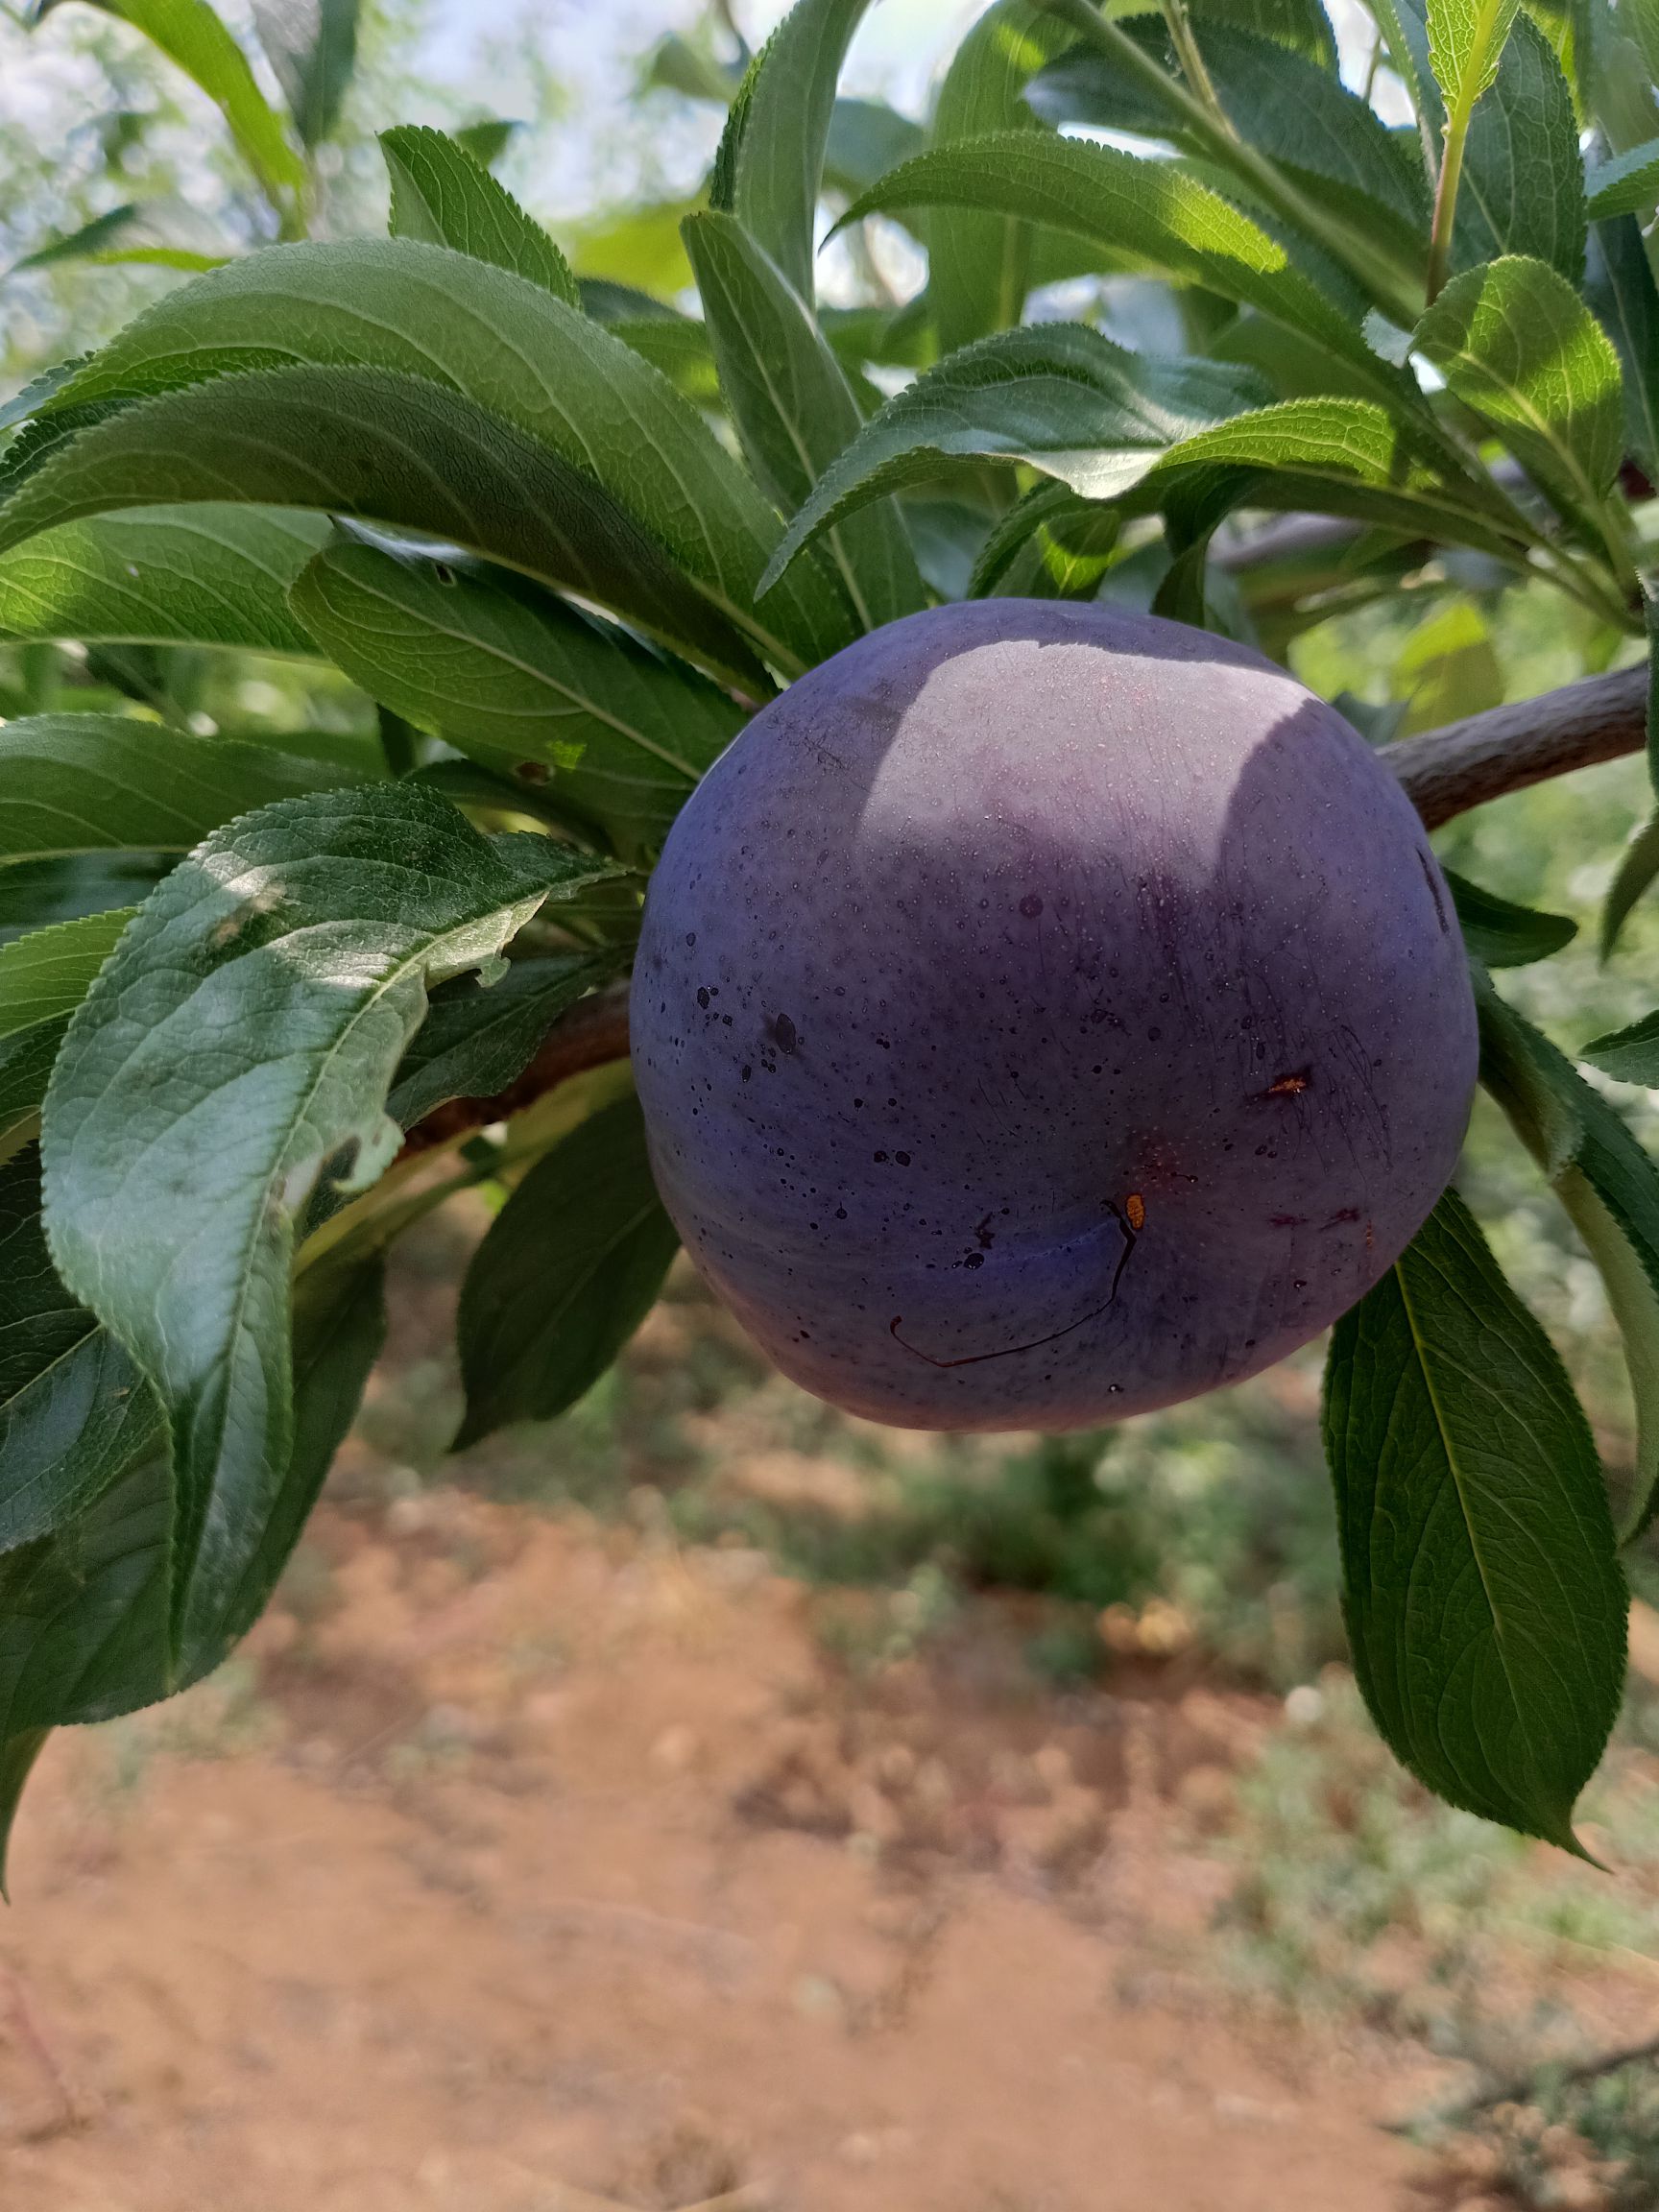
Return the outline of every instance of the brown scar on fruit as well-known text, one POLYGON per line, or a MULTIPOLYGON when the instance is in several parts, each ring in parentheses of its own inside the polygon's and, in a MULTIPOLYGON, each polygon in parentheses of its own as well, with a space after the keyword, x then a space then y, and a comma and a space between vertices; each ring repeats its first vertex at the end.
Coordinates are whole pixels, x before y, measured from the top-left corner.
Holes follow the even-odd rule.
POLYGON ((1281 1076, 1261 1094, 1264 1097, 1296 1096, 1308 1091, 1310 1085, 1311 1069, 1303 1069, 1281 1076))
POLYGON ((1138 1235, 1145 1224, 1145 1205, 1140 1192, 1131 1192, 1125 1200, 1124 1211, 1129 1230, 1138 1235))
POLYGON ((892 1317, 888 1333, 901 1347, 937 1369, 954 1369, 977 1364, 1045 1347, 1075 1332, 1107 1311, 1115 1302, 1123 1273, 1136 1243, 1141 1223, 1144 1222, 1144 1206, 1139 1193, 1132 1193, 1124 1210, 1110 1199, 1103 1201, 1105 1209, 1118 1223, 1124 1240, 1107 1299, 1096 1308, 1057 1331, 1030 1341, 979 1354, 949 1358, 939 1358, 902 1336, 902 1314, 892 1317), (1127 1209, 1137 1209, 1140 1220, 1133 1220, 1127 1209))

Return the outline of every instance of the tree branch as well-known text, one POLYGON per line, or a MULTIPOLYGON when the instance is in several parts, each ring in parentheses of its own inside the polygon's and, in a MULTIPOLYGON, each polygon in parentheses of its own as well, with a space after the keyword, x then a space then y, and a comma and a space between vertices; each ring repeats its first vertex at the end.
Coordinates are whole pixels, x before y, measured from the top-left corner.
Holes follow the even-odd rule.
POLYGON ((1400 781, 1428 827, 1433 829, 1465 811, 1520 788, 1641 750, 1646 740, 1648 672, 1645 664, 1575 683, 1532 700, 1501 707, 1383 747, 1381 754, 1400 781))
MULTIPOLYGON (((1516 789, 1640 750, 1646 741, 1647 669, 1640 665, 1573 684, 1533 700, 1499 708, 1383 747, 1380 756, 1395 773, 1429 829, 1516 789)), ((509 1118, 572 1076, 628 1055, 628 985, 618 982, 579 1002, 554 1024, 536 1055, 513 1084, 492 1098, 454 1099, 436 1109, 409 1132, 400 1157, 407 1158, 509 1118)))

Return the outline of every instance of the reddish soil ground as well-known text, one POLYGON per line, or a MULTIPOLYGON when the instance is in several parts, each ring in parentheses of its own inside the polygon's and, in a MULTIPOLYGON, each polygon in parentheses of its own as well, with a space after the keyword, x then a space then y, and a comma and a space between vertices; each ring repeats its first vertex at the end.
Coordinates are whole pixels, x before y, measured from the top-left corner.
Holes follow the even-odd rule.
POLYGON ((1411 2202, 1419 2154, 1375 2124, 1418 2097, 1424 2080, 1250 2020, 1156 1967, 1158 1932, 1202 1929, 1217 1894, 1217 1864, 1182 1838, 1261 1725, 1260 1707, 1164 1677, 1062 1698, 998 1666, 994 1641, 857 1681, 829 1660, 806 1617, 810 1599, 749 1551, 699 1551, 437 1491, 371 1513, 324 1508, 299 1572, 240 1669, 161 1715, 54 1741, 21 1815, 0 1947, 0 2202, 7 2212, 657 2212, 695 2205, 757 2212, 1390 2212, 1411 2202))

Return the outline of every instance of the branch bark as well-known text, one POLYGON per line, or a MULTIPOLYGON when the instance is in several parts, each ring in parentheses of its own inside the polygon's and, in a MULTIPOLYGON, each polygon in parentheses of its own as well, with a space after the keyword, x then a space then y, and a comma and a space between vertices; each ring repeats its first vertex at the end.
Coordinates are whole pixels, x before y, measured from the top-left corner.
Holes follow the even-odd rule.
POLYGON ((1380 755, 1393 770, 1429 828, 1434 829, 1458 814, 1520 788, 1640 750, 1645 744, 1648 674, 1646 664, 1577 682, 1532 700, 1502 707, 1385 746, 1380 755))
MULTIPOLYGON (((1641 665, 1569 685, 1536 699, 1499 708, 1383 747, 1380 752, 1430 829, 1506 793, 1639 750, 1646 741, 1647 668, 1641 665)), ((629 1049, 627 984, 614 984, 580 1002, 555 1023, 533 1060, 512 1085, 493 1097, 451 1100, 410 1130, 401 1155, 406 1158, 507 1118, 573 1075, 625 1057, 629 1049)))

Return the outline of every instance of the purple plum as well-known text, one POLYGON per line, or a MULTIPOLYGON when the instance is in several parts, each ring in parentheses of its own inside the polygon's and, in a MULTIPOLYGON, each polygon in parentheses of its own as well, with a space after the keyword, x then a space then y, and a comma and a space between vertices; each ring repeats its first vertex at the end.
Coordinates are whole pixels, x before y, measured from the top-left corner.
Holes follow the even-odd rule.
POLYGON ((758 714, 708 774, 675 823, 650 886, 632 996, 633 1059, 659 1189, 694 1262, 781 1370, 822 1398, 887 1424, 960 1431, 1089 1426, 1180 1401, 1259 1372, 1314 1335, 1376 1283, 1431 1211, 1457 1161, 1477 1072, 1476 1019, 1458 924, 1422 825, 1389 771, 1334 710, 1256 652, 1206 633, 1107 606, 998 598, 939 608, 886 626, 812 670, 758 714))

